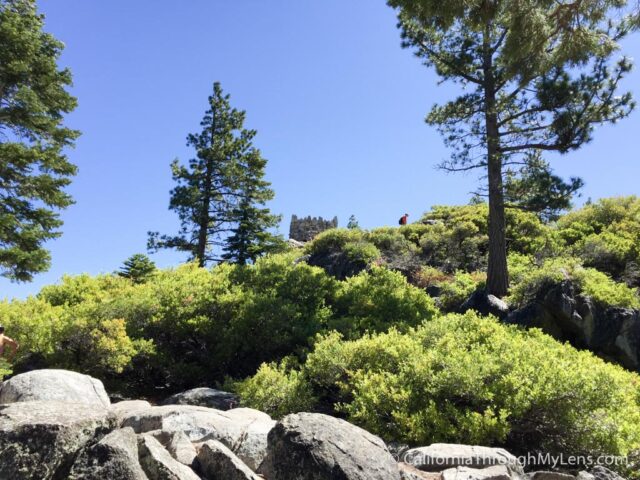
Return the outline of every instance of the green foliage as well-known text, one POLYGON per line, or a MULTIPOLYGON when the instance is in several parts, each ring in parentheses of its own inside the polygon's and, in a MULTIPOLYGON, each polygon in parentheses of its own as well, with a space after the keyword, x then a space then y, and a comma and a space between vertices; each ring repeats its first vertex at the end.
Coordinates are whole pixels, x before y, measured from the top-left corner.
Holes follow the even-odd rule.
POLYGON ((546 222, 558 220, 561 212, 568 210, 572 207, 572 197, 585 185, 581 178, 571 177, 568 182, 553 174, 549 163, 544 161, 539 153, 535 153, 525 156, 525 164, 518 171, 508 170, 505 173, 504 189, 505 199, 509 205, 534 213, 546 222))
POLYGON ((586 268, 582 266, 580 261, 574 258, 563 258, 549 259, 537 268, 527 268, 524 258, 512 258, 513 263, 519 263, 509 301, 516 305, 523 305, 534 300, 537 294, 546 287, 560 283, 567 280, 571 280, 578 292, 589 296, 597 303, 603 306, 610 306, 630 308, 640 308, 640 299, 637 292, 625 285, 614 281, 604 273, 591 268, 586 268))
MULTIPOLYGON (((457 270, 463 270, 469 272, 485 269, 487 264, 488 240, 488 204, 481 203, 467 206, 435 206, 423 216, 422 222, 426 223, 428 228, 420 238, 420 244, 429 265, 434 266, 451 273, 457 270)), ((507 251, 528 254, 550 254, 558 249, 553 230, 541 222, 535 214, 515 209, 508 209, 506 213, 507 217, 507 251)))
POLYGON ((369 271, 350 278, 341 284, 336 306, 338 316, 337 329, 350 338, 356 338, 367 332, 382 332, 394 327, 403 330, 418 325, 424 321, 430 320, 436 316, 437 310, 431 298, 423 291, 408 284, 406 280, 400 273, 379 267, 375 267, 369 271))
POLYGON ((275 196, 264 178, 265 160, 258 149, 252 145, 257 131, 244 128, 245 112, 231 107, 229 94, 224 94, 219 82, 213 84, 213 92, 208 100, 209 108, 201 122, 202 132, 187 136, 187 145, 196 149, 196 158, 190 160, 188 165, 181 164, 177 159, 172 162, 172 176, 177 185, 171 192, 170 209, 177 212, 181 225, 178 235, 161 235, 157 232, 149 232, 148 248, 152 251, 165 248, 186 252, 202 266, 212 261, 226 260, 244 264, 253 261, 261 254, 280 249, 282 241, 268 231, 279 223, 279 217, 271 214, 264 204, 275 196), (224 252, 218 251, 221 244, 224 252))
POLYGON ((49 269, 50 255, 43 245, 46 241, 59 237, 62 223, 58 212, 73 203, 71 198, 64 190, 77 168, 68 161, 65 151, 72 146, 79 133, 63 126, 63 116, 75 109, 77 100, 65 90, 71 85, 71 73, 66 69, 58 69, 57 62, 64 47, 62 43, 43 31, 44 17, 38 14, 34 0, 0 0, 0 131, 4 132, 0 146, 0 259, 0 274, 16 281, 30 281, 35 274, 49 269))
POLYGON ((242 400, 243 406, 260 410, 277 417, 281 417, 289 413, 307 411, 313 408, 316 401, 312 394, 310 386, 303 378, 299 371, 288 368, 285 360, 279 365, 273 363, 261 365, 254 376, 232 386, 242 400))
POLYGON ((307 246, 307 250, 310 255, 318 255, 330 252, 340 251, 345 248, 347 244, 361 242, 364 238, 364 232, 356 229, 330 229, 321 233, 307 246))
POLYGON ((356 215, 351 215, 349 218, 347 226, 347 229, 360 229, 359 224, 355 216, 356 215))
POLYGON ((155 263, 147 256, 143 254, 134 254, 126 260, 118 273, 121 276, 129 279, 135 283, 143 283, 153 275, 156 270, 155 263))
MULTIPOLYGON (((635 106, 630 92, 619 92, 621 81, 632 69, 632 62, 626 56, 616 61, 621 40, 634 28, 634 18, 629 14, 626 0, 608 0, 584 3, 503 1, 490 3, 467 0, 444 2, 436 0, 387 0, 388 4, 397 11, 403 46, 411 49, 425 65, 433 67, 443 81, 450 81, 460 87, 457 97, 446 103, 434 106, 427 117, 427 122, 439 130, 453 154, 441 167, 448 171, 467 171, 478 168, 486 174, 490 211, 487 292, 499 296, 506 296, 509 287, 505 209, 503 179, 506 167, 522 162, 541 151, 570 152, 591 141, 596 125, 615 122, 628 116, 635 106)), ((543 190, 543 205, 552 201, 551 192, 543 190)))
POLYGON ((609 274, 616 279, 625 281, 633 286, 640 286, 640 274, 637 269, 640 264, 640 199, 634 196, 602 199, 564 216, 558 221, 558 233, 565 243, 569 252, 581 258, 586 266, 592 267, 609 274))
POLYGON ((558 342, 537 330, 525 331, 473 313, 449 315, 426 323, 405 335, 394 330, 384 334, 369 335, 354 341, 343 341, 338 333, 328 334, 318 341, 304 364, 295 375, 273 365, 263 365, 260 375, 243 383, 244 400, 279 415, 287 413, 286 409, 270 409, 264 398, 254 401, 251 393, 258 389, 257 382, 269 377, 271 392, 294 384, 297 391, 311 392, 306 398, 316 398, 315 408, 321 410, 330 408, 347 415, 350 420, 390 440, 398 440, 421 445, 436 442, 451 442, 507 446, 516 453, 541 452, 572 454, 625 454, 640 445, 640 377, 599 359, 588 353, 558 342), (307 387, 300 386, 301 378, 307 383, 307 387))
POLYGON ((133 393, 150 393, 157 384, 176 390, 219 381, 229 375, 238 378, 253 374, 261 364, 292 356, 303 359, 317 334, 337 327, 353 338, 357 338, 366 331, 385 331, 394 326, 404 329, 434 316, 436 311, 432 301, 424 292, 410 285, 400 274, 378 268, 341 283, 319 268, 298 261, 298 253, 263 256, 250 266, 222 264, 208 270, 191 264, 168 270, 158 270, 143 283, 135 283, 119 275, 64 277, 60 284, 45 287, 38 295, 27 300, 0 303, 0 315, 12 336, 22 344, 17 362, 28 361, 29 354, 38 354, 46 365, 83 371, 100 377, 119 389, 129 389, 133 393))
POLYGON ((440 294, 437 300, 438 305, 444 312, 452 312, 457 311, 462 305, 475 291, 484 286, 486 279, 486 275, 478 272, 470 273, 457 271, 446 281, 439 283, 440 294))

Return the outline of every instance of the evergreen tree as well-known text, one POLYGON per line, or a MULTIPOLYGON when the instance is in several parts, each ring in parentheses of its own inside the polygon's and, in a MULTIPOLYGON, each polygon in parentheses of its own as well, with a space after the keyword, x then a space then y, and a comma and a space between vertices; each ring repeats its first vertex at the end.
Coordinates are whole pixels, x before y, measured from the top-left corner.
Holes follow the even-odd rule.
POLYGON ((404 46, 411 48, 426 65, 433 66, 443 79, 460 84, 464 91, 455 100, 433 108, 427 119, 428 123, 437 126, 455 152, 451 160, 442 166, 447 170, 458 171, 482 168, 487 172, 489 204, 489 261, 487 275, 487 291, 499 297, 508 292, 505 227, 504 169, 519 162, 522 157, 536 151, 556 151, 564 153, 578 148, 591 139, 594 127, 599 124, 616 121, 628 115, 634 105, 630 94, 617 95, 619 82, 631 68, 631 62, 624 57, 613 63, 613 56, 619 48, 619 41, 633 29, 633 18, 626 14, 627 2, 623 0, 552 1, 542 0, 463 0, 452 2, 437 0, 388 0, 388 4, 397 9, 404 46))
POLYGON ((271 214, 270 210, 263 206, 275 196, 269 183, 264 180, 266 161, 257 149, 246 155, 240 166, 240 179, 237 183, 237 204, 230 212, 229 221, 232 225, 231 234, 225 241, 223 259, 243 265, 254 261, 261 255, 283 249, 284 240, 268 231, 278 225, 281 219, 279 216, 271 214))
POLYGON ((182 226, 177 235, 161 235, 157 232, 149 232, 148 248, 152 251, 162 248, 170 248, 186 252, 202 266, 210 262, 226 259, 234 259, 242 263, 252 259, 266 248, 271 238, 265 231, 277 222, 277 217, 273 217, 262 205, 272 197, 273 193, 263 179, 265 161, 252 143, 257 131, 244 128, 245 112, 231 107, 229 94, 224 94, 220 83, 215 82, 209 101, 209 107, 201 123, 202 132, 188 136, 187 145, 195 148, 196 156, 185 166, 175 159, 172 165, 173 178, 177 185, 171 192, 170 209, 177 212, 182 226))
POLYGON ((355 216, 356 215, 351 215, 349 218, 347 226, 347 229, 360 229, 359 224, 355 216))
POLYGON ((79 133, 63 126, 63 115, 72 111, 76 105, 76 99, 65 90, 71 83, 71 75, 68 69, 58 69, 57 62, 64 45, 43 30, 44 17, 38 14, 34 0, 0 0, 0 274, 15 281, 30 281, 34 274, 48 270, 50 263, 50 254, 44 247, 45 241, 61 236, 59 211, 72 204, 72 199, 64 190, 77 170, 63 152, 66 147, 72 146, 79 133))
POLYGON ((512 207, 535 213, 545 222, 549 222, 557 220, 562 212, 572 208, 572 199, 584 185, 583 180, 577 177, 571 177, 567 182, 558 176, 554 175, 550 166, 539 154, 534 154, 529 157, 518 171, 510 170, 505 171, 504 192, 506 205, 512 207))
POLYGON ((141 254, 134 254, 126 260, 118 273, 118 275, 131 280, 135 283, 144 283, 156 270, 156 265, 147 255, 141 254))

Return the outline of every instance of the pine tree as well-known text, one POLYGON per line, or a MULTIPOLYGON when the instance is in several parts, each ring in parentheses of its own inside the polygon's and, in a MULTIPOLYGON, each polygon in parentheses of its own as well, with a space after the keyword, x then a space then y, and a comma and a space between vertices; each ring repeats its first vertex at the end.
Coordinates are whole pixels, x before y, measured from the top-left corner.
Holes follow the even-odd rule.
POLYGON ((278 222, 267 210, 260 207, 274 195, 263 178, 266 162, 252 143, 257 131, 244 128, 245 112, 231 107, 229 94, 224 94, 220 83, 215 82, 209 101, 209 107, 201 123, 202 132, 188 136, 187 144, 195 149, 197 155, 185 166, 175 159, 172 165, 173 178, 177 185, 171 192, 170 210, 176 211, 180 219, 181 227, 177 235, 161 235, 157 232, 149 232, 148 248, 152 251, 162 248, 170 248, 189 253, 191 259, 197 260, 200 266, 225 259, 234 259, 240 262, 249 261, 265 248, 271 240, 266 230, 278 222))
POLYGON ((0 0, 0 274, 15 281, 30 281, 36 273, 46 271, 50 264, 50 254, 44 247, 45 242, 61 235, 59 228, 63 225, 58 212, 72 204, 72 199, 64 190, 77 168, 69 162, 63 150, 72 146, 79 133, 63 126, 63 116, 75 108, 77 100, 65 90, 71 83, 71 75, 68 69, 58 69, 57 61, 63 49, 63 44, 43 31, 44 17, 38 14, 34 0, 0 0))
POLYGON ((571 209, 574 196, 579 196, 578 192, 584 185, 583 179, 576 177, 572 177, 567 181, 554 174, 549 164, 539 154, 535 153, 525 160, 524 165, 517 170, 508 169, 505 173, 504 186, 505 203, 508 207, 516 208, 535 213, 542 221, 549 222, 557 220, 562 212, 571 209))
POLYGON ((389 0, 388 4, 397 9, 404 46, 411 48, 426 65, 433 66, 442 79, 460 84, 464 91, 455 100, 433 108, 427 118, 429 124, 437 126, 455 153, 442 167, 450 171, 466 171, 480 167, 487 173, 489 204, 489 259, 487 275, 487 292, 499 296, 506 295, 508 287, 505 228, 504 169, 519 162, 522 157, 536 151, 556 151, 564 153, 577 149, 590 140, 596 125, 616 121, 628 115, 634 106, 629 92, 618 96, 619 81, 631 70, 631 62, 625 58, 613 61, 621 40, 634 28, 632 16, 626 14, 627 2, 623 0, 550 1, 542 0, 462 0, 454 2, 438 0, 389 0))
POLYGON ((233 226, 230 235, 225 242, 223 260, 244 265, 254 261, 263 254, 276 251, 283 248, 284 242, 282 238, 271 233, 270 229, 274 228, 279 224, 281 217, 272 214, 264 205, 275 196, 269 183, 264 180, 266 161, 257 149, 245 156, 245 161, 241 163, 240 174, 236 192, 237 204, 230 212, 229 221, 233 226))
POLYGON ((359 223, 356 218, 355 215, 352 214, 349 218, 347 226, 347 229, 358 229, 360 228, 359 223))
POLYGON ((118 273, 119 276, 130 279, 135 283, 144 283, 156 270, 156 265, 147 255, 141 254, 134 254, 126 260, 118 273))

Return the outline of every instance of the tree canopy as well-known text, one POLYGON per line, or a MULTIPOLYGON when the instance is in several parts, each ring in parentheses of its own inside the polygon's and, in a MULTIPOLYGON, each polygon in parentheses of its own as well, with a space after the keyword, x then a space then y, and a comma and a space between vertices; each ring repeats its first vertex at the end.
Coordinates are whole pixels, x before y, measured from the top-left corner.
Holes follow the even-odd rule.
POLYGON ((618 94, 619 81, 631 70, 631 61, 624 57, 616 59, 620 41, 634 28, 632 15, 628 15, 626 0, 557 1, 541 0, 523 2, 518 0, 463 0, 452 2, 429 0, 389 0, 388 4, 397 9, 404 46, 412 49, 425 64, 433 67, 444 80, 459 84, 464 90, 455 100, 433 107, 426 120, 437 127, 454 151, 451 159, 442 165, 446 170, 457 171, 481 168, 487 172, 490 213, 489 218, 489 260, 487 286, 488 292, 501 296, 508 292, 506 252, 503 173, 506 166, 525 164, 532 152, 543 151, 570 152, 591 140, 595 125, 616 121, 628 115, 634 106, 630 93, 618 94))
POLYGON ((73 201, 64 189, 77 169, 67 158, 66 149, 72 146, 79 132, 63 126, 63 116, 76 108, 76 99, 66 91, 71 84, 71 72, 67 69, 58 69, 57 62, 64 45, 43 30, 44 17, 37 12, 34 0, 0 0, 0 160, 0 263, 0 271, 3 276, 19 281, 30 281, 35 273, 46 271, 50 266, 50 254, 44 247, 45 242, 61 235, 59 210, 68 207, 73 201))
POLYGON ((234 260, 241 264, 253 260, 260 254, 270 249, 277 241, 267 230, 278 223, 279 218, 271 214, 264 204, 273 197, 273 192, 263 178, 266 161, 252 143, 257 131, 244 128, 245 112, 233 108, 230 103, 230 96, 224 93, 220 84, 216 82, 208 100, 209 106, 201 122, 202 132, 188 135, 186 144, 194 148, 196 155, 186 166, 175 159, 171 166, 176 187, 172 190, 169 208, 177 213, 182 227, 177 235, 161 235, 157 232, 149 232, 148 248, 152 251, 162 248, 170 248, 186 252, 202 266, 208 263, 223 260, 234 260))

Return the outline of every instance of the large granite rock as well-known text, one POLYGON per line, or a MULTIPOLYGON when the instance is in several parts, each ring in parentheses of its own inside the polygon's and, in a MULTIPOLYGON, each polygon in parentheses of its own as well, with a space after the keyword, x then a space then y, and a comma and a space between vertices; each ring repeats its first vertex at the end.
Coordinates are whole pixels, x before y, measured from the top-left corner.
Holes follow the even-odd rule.
POLYGON ((150 480, 200 480, 200 477, 190 468, 175 460, 163 446, 152 435, 141 435, 139 441, 139 452, 140 464, 150 480))
POLYGON ((241 480, 260 480, 260 478, 230 450, 226 446, 219 442, 214 440, 210 440, 201 445, 197 458, 198 470, 208 479, 241 480))
POLYGON ((0 478, 15 480, 31 479, 36 480, 61 479, 66 478, 78 451, 91 442, 97 441, 116 426, 116 418, 107 409, 85 404, 76 404, 48 401, 50 402, 22 402, 5 405, 0 405, 0 478))
POLYGON ((122 425, 132 427, 137 433, 148 432, 155 430, 174 431, 183 432, 191 442, 202 442, 208 440, 219 440, 229 448, 252 468, 258 468, 266 454, 267 442, 267 435, 276 423, 267 414, 253 409, 241 408, 223 411, 203 407, 176 405, 155 407, 145 410, 134 412, 123 420, 122 425))
POLYGON ((527 477, 531 480, 575 480, 576 477, 572 475, 560 472, 552 471, 537 471, 528 473, 527 477))
POLYGON ((604 357, 615 361, 633 370, 640 370, 640 311, 626 308, 607 307, 596 303, 590 298, 578 293, 571 280, 565 280, 559 284, 551 285, 541 289, 529 303, 521 308, 511 312, 504 321, 528 327, 536 327, 562 341, 567 341, 579 348, 586 348, 604 357))
POLYGON ((497 465, 505 465, 518 472, 523 472, 517 458, 504 449, 454 444, 438 444, 411 449, 403 455, 403 461, 423 471, 439 472, 450 468, 463 467, 475 469, 480 469, 497 465))
POLYGON ((499 318, 505 318, 509 312, 509 307, 507 303, 491 294, 487 294, 484 290, 477 290, 461 305, 459 311, 463 313, 469 310, 474 310, 483 315, 493 315, 499 318))
POLYGON ((111 404, 110 410, 115 414, 120 424, 122 421, 137 412, 151 408, 151 404, 149 402, 142 400, 127 400, 111 404))
POLYGON ((210 388, 196 388, 184 392, 173 395, 165 400, 161 405, 192 405, 218 409, 219 410, 228 410, 237 406, 239 402, 238 397, 234 394, 210 388))
POLYGON ((496 465, 494 466, 480 469, 476 469, 465 467, 459 467, 448 469, 442 472, 442 480, 514 480, 512 473, 506 465, 496 465))
POLYGON ((603 466, 596 466, 591 469, 590 474, 597 480, 625 480, 621 476, 614 472, 603 466))
POLYGON ((68 480, 103 480, 107 479, 130 480, 149 480, 140 465, 138 458, 138 441, 136 435, 131 428, 117 429, 106 436, 96 444, 85 448, 76 460, 71 470, 68 480))
POLYGON ((57 401, 93 405, 103 407, 109 407, 110 401, 101 381, 92 377, 75 372, 65 370, 45 369, 32 371, 18 375, 2 383, 0 390, 0 404, 35 401, 57 401))
POLYGON ((326 479, 347 480, 400 480, 400 475, 397 464, 382 440, 366 431, 343 420, 320 414, 308 413, 300 413, 286 416, 269 432, 267 456, 259 470, 267 479, 288 480, 322 480, 326 479))
POLYGON ((172 456, 175 459, 181 463, 188 466, 192 466, 197 455, 196 449, 194 445, 184 433, 180 431, 171 431, 171 432, 159 430, 150 432, 148 433, 159 441, 172 456))

